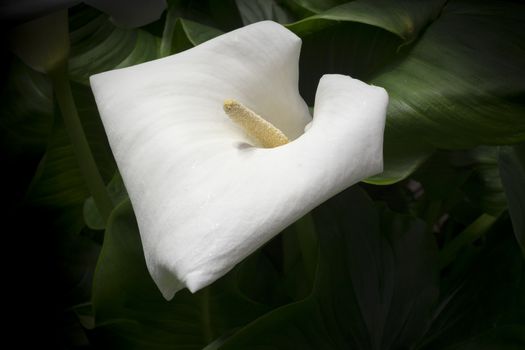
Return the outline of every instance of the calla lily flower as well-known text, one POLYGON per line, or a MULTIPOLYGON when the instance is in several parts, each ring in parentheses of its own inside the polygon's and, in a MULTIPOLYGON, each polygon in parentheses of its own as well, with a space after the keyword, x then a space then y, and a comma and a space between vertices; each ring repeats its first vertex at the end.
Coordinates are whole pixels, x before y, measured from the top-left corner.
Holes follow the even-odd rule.
POLYGON ((313 120, 305 103, 298 91, 298 64, 301 42, 297 36, 277 23, 267 21, 257 23, 228 33, 179 54, 134 66, 94 75, 90 80, 105 129, 136 214, 147 266, 153 279, 166 299, 171 299, 177 291, 185 287, 194 292, 212 283, 285 228, 327 199, 362 179, 382 171, 382 144, 388 96, 385 90, 342 75, 324 75, 320 81, 316 95, 313 120))

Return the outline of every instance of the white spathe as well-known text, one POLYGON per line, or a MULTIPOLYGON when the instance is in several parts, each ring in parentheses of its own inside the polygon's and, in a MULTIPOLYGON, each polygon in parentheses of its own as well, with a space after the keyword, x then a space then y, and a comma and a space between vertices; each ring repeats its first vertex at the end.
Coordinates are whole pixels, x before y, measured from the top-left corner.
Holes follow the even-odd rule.
POLYGON ((91 84, 105 129, 136 214, 148 270, 165 298, 170 300, 178 290, 187 287, 194 292, 210 284, 225 274, 243 259, 296 220, 327 199, 364 178, 382 172, 383 135, 388 97, 385 90, 342 75, 324 75, 317 89, 313 121, 305 133, 305 126, 312 121, 307 106, 298 93, 298 64, 301 40, 281 25, 264 21, 230 32, 182 53, 132 67, 101 73, 91 77, 91 84), (222 109, 225 99, 236 99, 285 133, 292 142, 279 147, 268 149, 255 147, 244 131, 231 121, 222 109))

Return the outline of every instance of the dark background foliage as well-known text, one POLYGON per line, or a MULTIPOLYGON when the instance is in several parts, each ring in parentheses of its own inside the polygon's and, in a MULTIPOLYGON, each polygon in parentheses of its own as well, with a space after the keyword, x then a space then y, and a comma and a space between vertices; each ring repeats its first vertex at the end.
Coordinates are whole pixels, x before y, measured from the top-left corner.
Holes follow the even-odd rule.
POLYGON ((253 0, 172 1, 159 20, 137 29, 116 27, 105 14, 83 3, 69 8, 70 53, 68 64, 72 91, 87 138, 101 174, 116 205, 107 224, 101 218, 83 178, 48 76, 30 69, 9 51, 3 53, 0 131, 4 180, 4 261, 7 314, 7 333, 18 349, 33 346, 72 349, 517 349, 525 349, 525 100, 525 6, 518 1, 416 0, 391 1, 381 0, 253 0), (139 63, 186 50, 222 33, 266 18, 284 24, 303 39, 300 66, 300 92, 311 106, 319 78, 326 73, 348 74, 386 88, 390 96, 385 142, 385 172, 339 194, 299 220, 217 282, 195 294, 182 290, 171 302, 164 301, 147 272, 134 215, 110 151, 87 80, 94 73, 139 63))

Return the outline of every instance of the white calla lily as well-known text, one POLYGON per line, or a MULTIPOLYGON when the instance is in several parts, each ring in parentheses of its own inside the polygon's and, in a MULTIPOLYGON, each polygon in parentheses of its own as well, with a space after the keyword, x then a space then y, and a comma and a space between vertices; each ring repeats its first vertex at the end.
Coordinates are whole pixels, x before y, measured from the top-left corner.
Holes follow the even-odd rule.
POLYGON ((342 75, 325 75, 320 81, 316 96, 313 123, 306 104, 298 93, 298 63, 301 39, 280 25, 267 20, 230 32, 182 53, 135 66, 103 73, 91 77, 91 84, 108 137, 136 214, 148 269, 165 298, 171 299, 178 290, 187 287, 194 292, 210 284, 225 274, 243 259, 289 225, 327 199, 364 178, 382 172, 383 134, 388 97, 385 90, 342 75), (272 148, 257 147, 259 140, 251 139, 247 132, 232 121, 225 112, 233 102, 227 99, 233 99, 256 113, 282 132, 291 142, 272 148))

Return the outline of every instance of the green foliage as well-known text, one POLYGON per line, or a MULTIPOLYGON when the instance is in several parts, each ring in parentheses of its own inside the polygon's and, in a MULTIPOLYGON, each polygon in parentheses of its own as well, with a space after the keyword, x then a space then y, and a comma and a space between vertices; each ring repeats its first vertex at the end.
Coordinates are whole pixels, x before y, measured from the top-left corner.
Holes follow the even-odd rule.
POLYGON ((222 349, 258 348, 289 349, 296 347, 304 349, 385 348, 400 348, 416 343, 428 325, 430 312, 438 297, 437 249, 431 235, 425 232, 425 224, 417 219, 392 213, 385 209, 376 209, 368 196, 355 186, 327 202, 313 213, 319 238, 320 255, 314 288, 311 294, 302 301, 287 305, 272 311, 230 337, 222 349))
POLYGON ((499 168, 506 195, 508 200, 509 210, 513 225, 516 238, 519 243, 523 253, 525 256, 525 146, 523 144, 512 147, 508 146, 501 147, 499 157, 499 168))
POLYGON ((70 16, 70 28, 71 54, 69 60, 69 71, 71 79, 84 84, 88 84, 89 75, 117 68, 121 68, 158 58, 160 39, 143 30, 135 30, 118 28, 109 20, 109 16, 87 7, 80 7, 78 11, 72 10, 70 16))
POLYGON ((243 325, 268 310, 265 306, 251 300, 242 294, 237 285, 235 271, 212 286, 204 289, 193 295, 186 290, 177 294, 169 303, 163 298, 147 271, 138 229, 133 213, 130 202, 126 201, 117 207, 113 213, 108 224, 94 280, 93 293, 93 309, 96 327, 96 339, 104 338, 103 346, 119 346, 123 348, 172 349, 200 349, 226 332, 243 325))
MULTIPOLYGON (((46 151, 37 169, 27 193, 27 200, 34 204, 46 206, 59 207, 73 205, 81 205, 89 194, 87 187, 81 173, 67 132, 56 105, 50 117, 54 122, 49 138, 46 151)), ((116 168, 107 140, 104 136, 104 132, 91 91, 88 87, 73 83, 73 94, 79 110, 79 114, 92 151, 102 174, 107 181, 112 175, 116 168)))
POLYGON ((18 60, 13 60, 6 81, 2 97, 0 126, 3 151, 10 153, 14 156, 26 153, 41 152, 45 150, 48 136, 51 130, 53 120, 52 116, 53 104, 51 84, 46 76, 31 69, 18 60))
POLYGON ((423 348, 428 349, 521 349, 525 343, 525 326, 523 322, 525 314, 525 269, 524 261, 517 246, 512 240, 507 220, 500 220, 487 236, 488 243, 470 252, 470 259, 458 259, 447 276, 443 280, 443 290, 438 314, 434 317, 434 322, 425 339, 423 348))
POLYGON ((321 13, 304 19, 289 26, 290 29, 302 37, 307 33, 315 32, 327 26, 331 26, 341 21, 366 24, 375 27, 381 28, 393 34, 398 36, 405 41, 410 41, 415 39, 423 28, 430 22, 436 18, 445 2, 444 0, 423 1, 419 2, 411 1, 399 1, 395 2, 380 0, 382 1, 375 1, 357 0, 333 7, 321 13))
POLYGON ((518 43, 523 42, 522 32, 518 29, 525 15, 516 4, 502 2, 475 6, 467 1, 456 1, 448 4, 439 18, 429 27, 404 60, 373 79, 374 83, 391 89, 391 127, 420 137, 440 148, 462 148, 480 144, 500 144, 520 142, 523 138, 523 124, 521 118, 523 107, 516 98, 523 90, 523 80, 518 78, 525 70, 524 64, 520 62, 524 52, 518 43))
MULTIPOLYGON (((93 198, 94 197, 89 197, 84 201, 83 210, 83 215, 85 222, 86 226, 90 228, 90 229, 99 230, 105 229, 106 225, 102 218, 93 198)), ((120 204, 128 198, 127 192, 124 184, 122 179, 120 175, 117 171, 107 185, 107 189, 112 201, 116 206, 120 204)))
POLYGON ((294 16, 284 7, 274 0, 236 0, 236 2, 243 24, 246 25, 265 20, 271 20, 283 24, 294 22, 294 16))
POLYGON ((68 290, 64 308, 73 319, 80 340, 67 345, 120 349, 525 349, 525 151, 525 44, 525 6, 516 1, 424 0, 385 1, 381 0, 308 0, 206 1, 172 0, 163 18, 141 29, 118 29, 105 14, 83 4, 69 9, 71 50, 68 65, 73 95, 89 145, 115 208, 108 222, 104 222, 87 187, 59 111, 50 79, 11 56, 2 96, 0 132, 9 177, 8 200, 14 204, 9 214, 39 235, 38 223, 46 227, 54 242, 68 290), (114 161, 89 86, 89 76, 99 72, 133 65, 187 50, 225 32, 263 19, 283 23, 302 39, 299 89, 308 104, 312 106, 319 78, 326 73, 347 74, 385 88, 390 96, 384 145, 385 172, 334 197, 291 226, 217 282, 194 294, 182 290, 169 302, 163 299, 147 271, 136 221, 125 188, 114 161))

